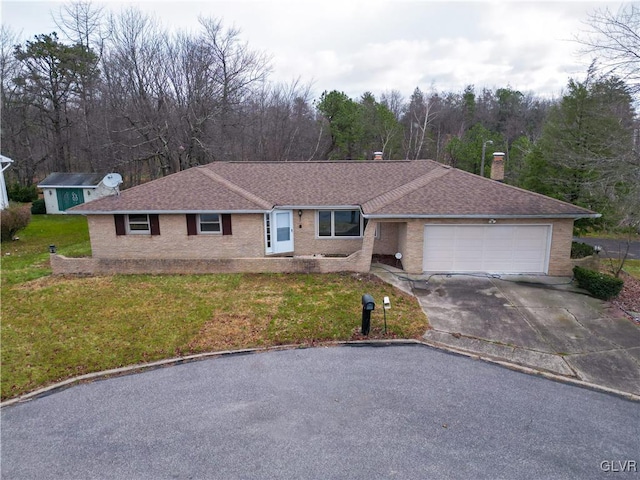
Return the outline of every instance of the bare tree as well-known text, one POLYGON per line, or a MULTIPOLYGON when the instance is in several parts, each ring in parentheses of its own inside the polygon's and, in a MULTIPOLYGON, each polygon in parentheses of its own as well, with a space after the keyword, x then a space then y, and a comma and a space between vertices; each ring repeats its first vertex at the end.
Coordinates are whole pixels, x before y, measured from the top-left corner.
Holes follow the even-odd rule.
POLYGON ((636 94, 640 91, 640 6, 636 3, 629 3, 621 6, 616 12, 612 12, 608 7, 598 9, 591 14, 586 22, 588 29, 580 35, 576 37, 576 41, 583 45, 583 53, 596 56, 599 61, 599 68, 604 75, 614 74, 626 82, 636 94))
MULTIPOLYGON (((214 151, 214 158, 228 159, 234 156, 231 139, 237 138, 244 126, 240 107, 256 90, 266 79, 270 69, 268 56, 261 52, 250 49, 247 43, 240 41, 240 31, 234 28, 224 28, 221 21, 211 18, 200 17, 199 21, 203 29, 201 36, 199 40, 206 49, 211 62, 208 66, 207 75, 210 81, 210 87, 214 89, 219 110, 216 120, 216 144, 211 146, 214 151)), ((235 152, 236 157, 240 152, 235 152)))
POLYGON ((99 146, 104 144, 101 113, 105 113, 96 97, 100 78, 96 73, 99 67, 108 33, 104 20, 104 7, 95 6, 89 1, 80 0, 61 6, 57 14, 53 15, 54 21, 64 36, 74 44, 81 45, 88 51, 95 52, 94 63, 88 71, 90 73, 80 72, 78 84, 79 106, 79 134, 76 139, 78 154, 91 171, 105 170, 105 164, 109 162, 104 157, 109 152, 99 146))
POLYGON ((70 42, 81 44, 88 49, 92 49, 98 53, 102 53, 102 48, 108 35, 104 22, 105 12, 104 6, 96 6, 90 1, 81 0, 77 1, 73 1, 60 7, 57 13, 53 14, 53 19, 55 24, 70 42))
POLYGON ((429 156, 426 151, 426 141, 428 140, 429 128, 435 117, 435 113, 432 107, 431 97, 427 96, 418 88, 416 88, 410 99, 409 104, 405 111, 403 122, 405 126, 405 158, 412 159, 426 158, 429 156))
POLYGON ((108 93, 109 105, 113 112, 109 127, 115 153, 121 165, 133 162, 135 175, 134 182, 138 182, 146 166, 146 173, 152 178, 168 174, 175 170, 175 163, 171 157, 178 155, 169 147, 168 126, 168 112, 171 102, 169 95, 169 83, 164 66, 168 63, 164 41, 165 35, 155 19, 134 8, 129 8, 113 19, 111 26, 112 35, 110 39, 108 51, 103 58, 104 79, 108 93))
POLYGON ((247 151, 249 159, 254 159, 266 161, 281 161, 302 160, 313 156, 318 135, 323 136, 317 130, 320 125, 311 106, 310 85, 302 85, 298 79, 286 84, 269 84, 265 83, 261 91, 253 96, 246 113, 249 120, 248 137, 251 142, 247 151))
POLYGON ((15 45, 19 43, 17 34, 8 27, 3 25, 0 30, 0 89, 2 136, 2 153, 8 156, 14 160, 14 166, 7 171, 7 175, 17 180, 20 184, 29 185, 33 183, 38 167, 48 159, 48 153, 41 140, 42 136, 36 123, 36 110, 24 99, 24 91, 15 80, 22 73, 22 65, 14 55, 15 45))
POLYGON ((397 121, 401 121, 403 113, 404 113, 405 105, 404 99, 400 91, 396 90, 391 90, 382 93, 380 103, 393 113, 397 121))

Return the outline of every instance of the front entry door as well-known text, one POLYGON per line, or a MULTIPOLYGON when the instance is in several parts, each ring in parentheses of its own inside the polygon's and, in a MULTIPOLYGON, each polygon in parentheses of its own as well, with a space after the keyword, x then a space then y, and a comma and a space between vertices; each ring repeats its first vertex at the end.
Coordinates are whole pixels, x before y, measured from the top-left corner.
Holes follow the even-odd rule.
POLYGON ((274 236, 273 249, 274 253, 278 253, 293 252, 294 248, 293 239, 293 211, 274 210, 272 216, 273 222, 273 230, 274 236))

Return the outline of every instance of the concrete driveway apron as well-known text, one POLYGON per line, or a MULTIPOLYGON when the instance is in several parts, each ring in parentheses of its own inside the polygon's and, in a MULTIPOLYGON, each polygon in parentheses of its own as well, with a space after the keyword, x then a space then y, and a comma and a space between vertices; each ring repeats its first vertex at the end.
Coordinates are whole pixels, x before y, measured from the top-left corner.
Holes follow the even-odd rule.
POLYGON ((413 289, 428 317, 432 328, 425 335, 425 339, 431 342, 574 378, 609 388, 640 395, 640 327, 630 319, 622 318, 607 308, 606 303, 588 296, 571 284, 569 278, 513 276, 492 277, 459 275, 449 276, 424 277, 427 282, 416 281, 413 289))

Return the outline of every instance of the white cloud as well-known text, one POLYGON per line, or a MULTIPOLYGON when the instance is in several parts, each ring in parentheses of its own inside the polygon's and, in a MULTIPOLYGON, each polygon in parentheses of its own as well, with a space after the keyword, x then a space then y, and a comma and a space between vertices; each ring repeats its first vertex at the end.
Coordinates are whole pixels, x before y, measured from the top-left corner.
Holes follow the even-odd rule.
MULTIPOLYGON (((273 60, 273 80, 286 82, 299 77, 305 82, 313 81, 316 96, 324 90, 340 89, 354 98, 369 90, 377 95, 386 90, 397 89, 407 96, 418 86, 426 91, 434 81, 436 90, 460 90, 470 83, 478 88, 506 86, 547 95, 559 94, 570 76, 581 76, 590 60, 575 57, 577 45, 569 40, 578 32, 588 12, 602 4, 573 2, 472 2, 328 0, 307 2, 274 0, 183 2, 177 1, 136 1, 138 7, 157 16, 166 27, 196 30, 198 14, 222 18, 225 25, 238 27, 251 47, 269 53, 273 60)), ((2 1, 2 21, 30 36, 51 31, 56 27, 50 19, 50 10, 57 10, 61 3, 45 3, 2 1)), ((108 8, 117 11, 130 3, 108 2, 108 8)))

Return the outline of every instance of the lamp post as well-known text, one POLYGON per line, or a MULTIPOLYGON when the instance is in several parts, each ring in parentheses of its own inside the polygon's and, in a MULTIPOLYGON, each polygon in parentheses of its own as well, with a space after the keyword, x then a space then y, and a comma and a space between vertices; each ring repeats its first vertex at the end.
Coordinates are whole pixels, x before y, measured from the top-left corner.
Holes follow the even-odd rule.
POLYGON ((487 141, 483 141, 482 150, 481 168, 481 172, 480 173, 483 178, 484 176, 485 159, 486 145, 489 144, 493 144, 493 140, 485 140, 487 141))

